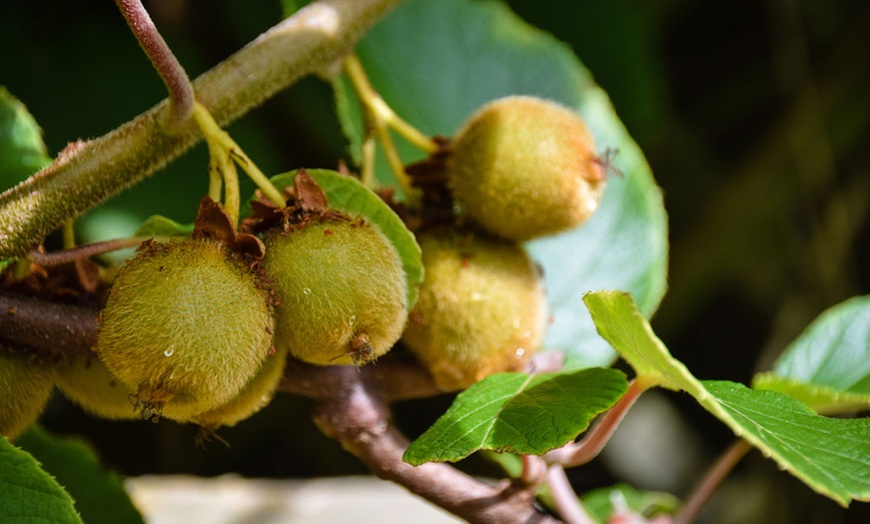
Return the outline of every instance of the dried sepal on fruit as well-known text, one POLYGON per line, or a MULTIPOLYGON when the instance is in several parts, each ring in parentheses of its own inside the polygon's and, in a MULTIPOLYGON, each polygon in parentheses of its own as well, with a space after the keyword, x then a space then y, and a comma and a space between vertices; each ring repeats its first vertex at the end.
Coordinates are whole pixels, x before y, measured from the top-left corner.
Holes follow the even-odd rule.
POLYGON ((52 393, 54 385, 53 371, 41 363, 29 359, 26 355, 13 353, 9 348, 0 345, 0 435, 13 440, 36 422, 52 393))
POLYGON ((108 369, 135 393, 140 410, 144 415, 161 414, 178 419, 188 418, 226 403, 238 394, 259 369, 269 353, 274 323, 271 312, 270 300, 260 276, 222 242, 187 239, 163 243, 147 242, 141 252, 118 272, 101 315, 96 350, 108 369))
POLYGON ((448 184, 453 194, 469 217, 489 231, 503 238, 521 241, 552 234, 575 227, 584 222, 597 208, 602 195, 606 176, 602 162, 595 152, 594 140, 584 123, 575 112, 556 103, 529 96, 510 96, 488 103, 471 116, 452 142, 450 154, 446 161, 448 184))
POLYGON ((402 340, 430 371, 438 387, 446 391, 463 389, 492 373, 521 370, 543 342, 547 320, 546 298, 539 271, 520 245, 486 235, 462 232, 447 226, 422 232, 418 237, 423 253, 423 261, 426 274, 417 303, 410 315, 402 340))
POLYGON ((306 362, 321 365, 361 365, 372 361, 387 352, 399 339, 407 317, 407 284, 399 255, 394 246, 375 225, 361 219, 354 219, 336 212, 323 214, 314 213, 286 231, 275 229, 266 235, 266 255, 263 261, 263 268, 273 281, 274 290, 280 299, 280 305, 276 306, 275 346, 285 346, 291 355, 306 362))

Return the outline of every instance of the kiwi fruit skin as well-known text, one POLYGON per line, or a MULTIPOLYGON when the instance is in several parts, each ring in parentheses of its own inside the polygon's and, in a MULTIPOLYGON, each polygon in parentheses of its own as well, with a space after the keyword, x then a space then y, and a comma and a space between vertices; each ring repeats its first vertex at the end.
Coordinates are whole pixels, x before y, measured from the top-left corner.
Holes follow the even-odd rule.
POLYGON ((318 365, 361 365, 372 361, 387 352, 400 338, 407 316, 407 284, 398 251, 375 225, 361 219, 313 218, 307 224, 288 232, 274 231, 266 235, 266 255, 263 261, 263 268, 273 281, 273 286, 280 300, 275 309, 276 321, 275 343, 277 347, 285 346, 292 356, 305 362, 318 365))
POLYGON ((418 301, 410 315, 402 341, 428 369, 438 387, 446 392, 464 389, 492 373, 522 370, 542 343, 548 318, 545 292, 539 271, 522 247, 514 243, 479 233, 465 233, 443 226, 418 235, 426 277, 420 289, 418 301))
POLYGON ((223 426, 231 427, 255 414, 270 403, 283 376, 287 353, 286 348, 276 349, 275 354, 268 356, 262 367, 237 396, 224 405, 193 417, 192 421, 209 430, 214 431, 223 426))
POLYGON ((503 238, 520 241, 553 234, 578 226, 594 213, 602 196, 605 180, 604 168, 594 149, 594 140, 581 118, 571 110, 553 102, 530 96, 509 96, 486 104, 470 117, 454 138, 447 162, 448 185, 463 211, 472 219, 490 232, 503 238))
POLYGON ((268 296, 257 276, 219 242, 186 239, 162 244, 152 243, 118 271, 100 318, 96 349, 106 367, 135 393, 137 404, 143 414, 163 415, 177 420, 185 419, 225 404, 235 397, 257 372, 269 353, 274 323, 268 296))
POLYGON ((136 394, 125 384, 109 371, 103 362, 95 356, 90 357, 78 356, 69 357, 66 361, 58 365, 56 372, 56 385, 65 397, 81 407, 84 411, 97 417, 114 420, 131 420, 140 418, 140 413, 136 410, 136 394))
POLYGON ((8 348, 0 346, 0 435, 13 440, 36 422, 48 401, 54 388, 54 376, 52 370, 37 362, 30 362, 26 356, 14 353, 8 348))

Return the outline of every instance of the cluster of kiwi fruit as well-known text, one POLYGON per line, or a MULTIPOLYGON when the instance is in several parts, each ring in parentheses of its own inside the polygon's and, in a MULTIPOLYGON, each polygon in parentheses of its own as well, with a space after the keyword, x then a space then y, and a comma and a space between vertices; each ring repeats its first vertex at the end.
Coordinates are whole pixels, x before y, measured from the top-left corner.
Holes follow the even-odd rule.
POLYGON ((439 387, 445 390, 462 389, 492 373, 522 369, 542 343, 548 322, 547 303, 540 272, 520 243, 577 227, 595 211, 602 195, 605 179, 602 162, 595 152, 593 138, 584 123, 574 111, 555 103, 531 96, 511 96, 487 103, 470 117, 441 154, 439 169, 450 197, 450 207, 458 203, 459 213, 418 233, 426 276, 402 341, 426 365, 439 387))
POLYGON ((14 386, 19 403, 6 403, 0 411, 0 434, 13 437, 36 419, 55 384, 69 398, 97 416, 116 419, 159 416, 212 429, 237 423, 267 405, 278 386, 287 356, 318 365, 362 365, 376 360, 400 340, 430 372, 437 386, 446 391, 462 389, 492 373, 522 369, 541 344, 549 321, 542 276, 520 242, 577 227, 595 210, 605 181, 590 134, 580 118, 567 108, 536 98, 519 96, 493 101, 473 115, 440 155, 444 186, 461 211, 445 219, 417 221, 416 233, 426 275, 412 310, 401 258, 391 240, 371 221, 328 208, 324 195, 313 195, 298 184, 284 209, 259 205, 259 216, 242 233, 201 210, 193 236, 161 242, 149 241, 117 272, 101 312, 96 346, 91 357, 72 357, 49 369, 31 364, 20 356, 0 351, 0 392, 14 386))

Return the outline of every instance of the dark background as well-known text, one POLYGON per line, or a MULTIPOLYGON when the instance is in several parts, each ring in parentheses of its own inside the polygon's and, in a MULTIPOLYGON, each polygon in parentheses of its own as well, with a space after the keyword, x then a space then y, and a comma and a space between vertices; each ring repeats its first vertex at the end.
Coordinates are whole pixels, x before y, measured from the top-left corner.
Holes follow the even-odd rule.
MULTIPOLYGON (((671 261, 668 293, 652 324, 658 334, 697 377, 748 382, 756 371, 766 369, 782 348, 825 308, 870 289, 870 147, 870 5, 860 0, 785 0, 714 2, 616 0, 598 1, 508 1, 519 15, 571 45, 608 93, 620 117, 646 154, 664 194, 670 221, 671 261)), ((0 2, 0 82, 25 103, 42 127, 52 156, 71 140, 100 136, 164 98, 164 89, 111 2, 25 1, 0 2)), ((51 430, 85 435, 105 461, 126 474, 189 473, 209 476, 235 471, 249 476, 296 477, 365 473, 361 465, 312 427, 309 402, 281 394, 262 414, 221 434, 232 445, 195 446, 196 429, 171 423, 118 423, 90 419, 58 395, 43 420, 51 430)), ((331 92, 326 84, 311 78, 284 92, 228 129, 267 174, 297 166, 330 167, 346 148, 331 107, 331 92)), ((280 2, 178 0, 145 2, 163 33, 192 78, 231 54, 281 18, 280 2)), ((750 456, 733 475, 710 522, 737 522, 741 503, 757 522, 868 522, 870 517, 866 503, 844 512, 762 458, 750 456)), ((670 482, 655 469, 634 478, 619 469, 615 454, 571 474, 579 490, 607 484, 618 478, 649 488, 687 493, 689 484, 732 438, 729 431, 684 396, 665 394, 644 408, 676 434, 670 452, 685 444, 692 450, 688 473, 670 482)), ((164 170, 79 223, 81 236, 92 238, 128 235, 143 216, 160 213, 189 222, 207 185, 205 148, 201 145, 164 170)), ((414 436, 449 405, 449 397, 397 406, 397 421, 414 436)), ((651 442, 657 426, 644 425, 635 442, 651 442)), ((470 460, 467 468, 493 473, 482 460, 470 460)))

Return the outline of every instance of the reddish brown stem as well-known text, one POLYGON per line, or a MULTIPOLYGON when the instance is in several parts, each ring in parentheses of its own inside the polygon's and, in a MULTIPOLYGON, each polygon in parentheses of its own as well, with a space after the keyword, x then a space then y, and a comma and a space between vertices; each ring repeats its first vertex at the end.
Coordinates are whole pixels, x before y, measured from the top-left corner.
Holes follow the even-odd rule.
POLYGON ((547 481, 557 510, 564 522, 571 524, 594 524, 595 520, 589 515, 580 504, 576 494, 573 489, 563 467, 556 465, 549 468, 547 472, 547 481))
POLYGON ((0 340, 8 344, 25 346, 41 349, 47 352, 59 352, 86 354, 95 343, 96 325, 96 312, 92 310, 48 302, 28 297, 0 292, 0 340))
POLYGON ((689 496, 679 513, 674 519, 674 524, 689 524, 693 522, 703 507, 738 462, 752 449, 750 444, 744 440, 738 439, 727 448, 705 473, 703 478, 689 496))
POLYGON ((194 91, 188 76, 160 34, 140 0, 115 0, 118 6, 132 32, 162 79, 169 93, 169 118, 166 122, 170 128, 179 128, 192 116, 194 103, 194 91))
POLYGON ((132 238, 119 239, 90 243, 61 251, 49 253, 45 253, 38 251, 32 251, 26 258, 44 267, 50 267, 57 266, 88 258, 116 250, 139 246, 146 239, 139 237, 130 237, 132 238))
POLYGON ((637 381, 632 381, 625 395, 618 401, 584 437, 580 442, 573 443, 548 453, 544 456, 546 461, 551 464, 561 465, 565 467, 573 467, 588 463, 600 453, 633 404, 645 390, 637 381))

